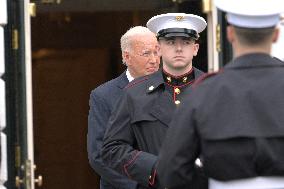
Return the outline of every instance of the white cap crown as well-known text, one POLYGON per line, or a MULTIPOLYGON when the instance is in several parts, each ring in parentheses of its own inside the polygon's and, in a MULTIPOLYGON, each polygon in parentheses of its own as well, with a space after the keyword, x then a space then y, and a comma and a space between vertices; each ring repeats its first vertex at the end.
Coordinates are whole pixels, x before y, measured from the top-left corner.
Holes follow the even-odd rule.
POLYGON ((147 23, 147 27, 153 32, 157 34, 161 31, 167 29, 179 29, 177 28, 185 29, 184 32, 191 30, 195 31, 197 34, 201 32, 206 28, 207 24, 205 20, 201 17, 196 15, 191 14, 179 13, 166 13, 168 14, 163 14, 152 17, 147 23))
POLYGON ((284 0, 214 0, 216 7, 223 11, 227 12, 227 20, 230 24, 241 27, 250 28, 261 28, 272 27, 278 24, 280 20, 280 13, 284 12, 284 0))

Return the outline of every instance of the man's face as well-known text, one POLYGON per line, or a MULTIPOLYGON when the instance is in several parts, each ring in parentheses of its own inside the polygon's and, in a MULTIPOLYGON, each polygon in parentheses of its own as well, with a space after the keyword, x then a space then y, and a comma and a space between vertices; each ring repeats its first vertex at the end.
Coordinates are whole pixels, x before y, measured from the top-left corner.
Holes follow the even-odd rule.
POLYGON ((199 48, 199 44, 196 44, 194 39, 190 38, 178 37, 173 37, 169 38, 160 38, 159 43, 160 44, 159 53, 162 57, 163 61, 163 69, 168 72, 170 73, 174 73, 178 70, 180 72, 184 72, 185 73, 191 70, 192 66, 192 60, 195 55, 196 57, 199 48))
POLYGON ((158 48, 158 44, 157 40, 155 36, 151 34, 147 35, 146 35, 138 37, 133 41, 131 50, 128 52, 124 52, 124 60, 125 60, 128 67, 129 73, 130 71, 131 76, 135 78, 150 74, 155 72, 159 69, 160 59, 157 52, 158 48))

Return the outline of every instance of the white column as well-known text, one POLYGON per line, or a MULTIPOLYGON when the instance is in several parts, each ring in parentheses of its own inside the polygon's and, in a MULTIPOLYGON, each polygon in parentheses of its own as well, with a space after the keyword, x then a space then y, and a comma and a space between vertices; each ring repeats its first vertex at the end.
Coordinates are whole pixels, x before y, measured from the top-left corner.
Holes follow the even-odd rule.
POLYGON ((207 36, 208 42, 207 40, 208 50, 208 72, 214 72, 219 70, 219 53, 217 50, 217 30, 218 20, 217 9, 215 5, 214 4, 214 0, 211 0, 211 10, 207 15, 207 36))
POLYGON ((7 180, 8 171, 7 166, 7 143, 6 134, 2 132, 3 130, 6 126, 6 98, 5 87, 5 83, 2 79, 2 77, 5 72, 5 59, 4 38, 4 31, 3 26, 7 24, 7 4, 6 0, 0 0, 0 52, 0 138, 1 152, 0 173, 0 189, 5 189, 7 188, 3 185, 7 180))
MULTIPOLYGON (((24 18, 25 34, 24 39, 25 37, 25 69, 26 91, 26 108, 27 116, 26 114, 27 120, 27 152, 28 158, 33 168, 34 162, 34 143, 33 138, 34 140, 33 129, 33 117, 32 96, 32 63, 31 42, 31 23, 29 9, 30 0, 24 0, 24 18)), ((34 189, 35 188, 34 171, 31 171, 31 184, 30 189, 34 189)))
POLYGON ((0 25, 2 26, 7 24, 7 5, 6 0, 0 0, 0 6, 1 4, 0 9, 0 25))

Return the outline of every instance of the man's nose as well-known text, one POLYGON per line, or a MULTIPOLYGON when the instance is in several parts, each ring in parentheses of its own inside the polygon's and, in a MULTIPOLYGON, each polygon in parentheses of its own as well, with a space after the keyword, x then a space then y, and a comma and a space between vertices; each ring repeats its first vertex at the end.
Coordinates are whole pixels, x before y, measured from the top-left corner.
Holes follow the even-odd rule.
POLYGON ((176 42, 176 50, 180 51, 181 49, 182 51, 182 43, 180 42, 176 42))

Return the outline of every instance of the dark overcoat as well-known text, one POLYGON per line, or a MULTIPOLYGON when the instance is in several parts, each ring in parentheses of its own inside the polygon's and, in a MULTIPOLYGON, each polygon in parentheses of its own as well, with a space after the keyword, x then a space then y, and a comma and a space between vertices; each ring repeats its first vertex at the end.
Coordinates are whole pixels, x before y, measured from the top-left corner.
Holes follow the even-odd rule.
POLYGON ((261 176, 284 176, 284 102, 283 98, 284 90, 284 63, 266 54, 257 53, 255 54, 248 54, 237 58, 227 65, 224 68, 219 74, 209 77, 195 87, 184 104, 181 105, 176 113, 179 117, 175 116, 159 157, 157 168, 158 179, 162 185, 170 189, 178 189, 191 188, 193 169, 195 159, 201 154, 203 158, 203 167, 206 175, 211 178, 218 180, 223 181, 261 176), (186 106, 187 103, 191 103, 191 106, 186 106), (194 97, 194 101, 189 100, 194 97))
MULTIPOLYGON (((136 180, 140 185, 147 188, 152 179, 151 177, 157 157, 167 131, 174 112, 179 105, 176 105, 172 95, 166 89, 164 78, 161 69, 159 71, 151 75, 140 78, 130 83, 112 115, 108 124, 108 129, 105 136, 102 155, 104 161, 111 167, 132 179, 136 180)), ((185 99, 188 98, 188 93, 191 89, 191 83, 180 88, 181 92, 178 96, 181 105, 185 99)), ((202 73, 202 72, 194 67, 194 74, 197 79, 202 73)))
POLYGON ((108 167, 102 162, 101 155, 101 151, 103 139, 106 130, 106 126, 109 118, 113 109, 115 109, 115 105, 118 99, 120 98, 124 91, 125 86, 129 83, 125 72, 118 77, 114 79, 103 84, 92 91, 90 97, 90 107, 88 119, 88 125, 87 144, 88 156, 90 164, 95 171, 101 176, 100 183, 100 189, 136 189, 137 183, 116 172, 112 169, 108 167))

